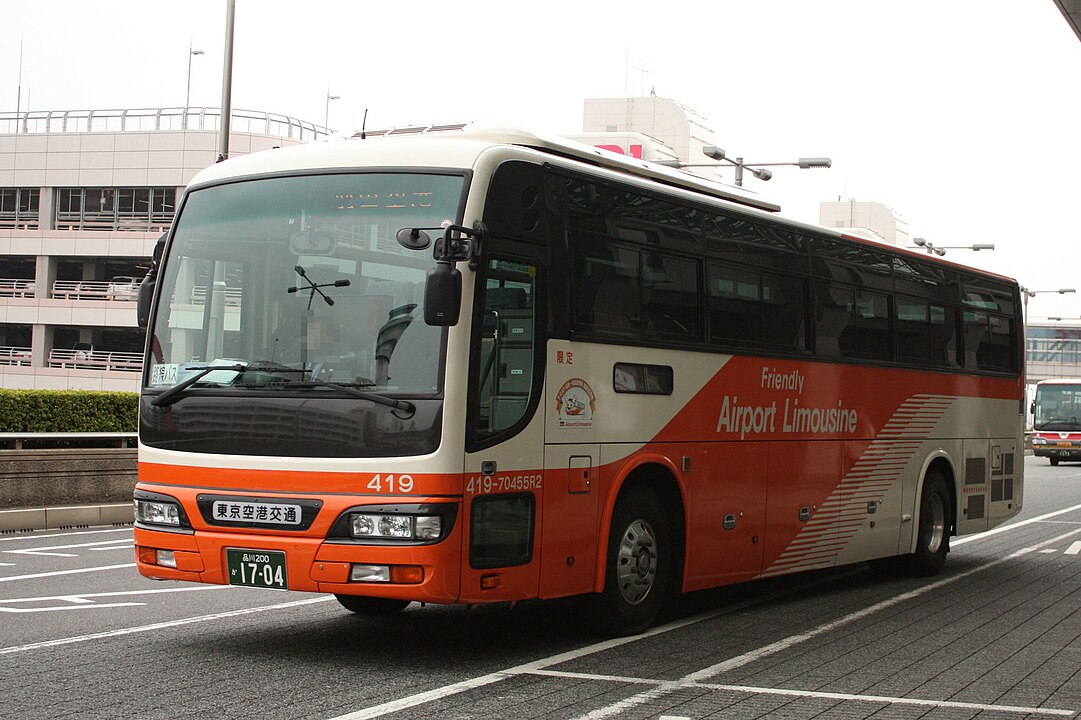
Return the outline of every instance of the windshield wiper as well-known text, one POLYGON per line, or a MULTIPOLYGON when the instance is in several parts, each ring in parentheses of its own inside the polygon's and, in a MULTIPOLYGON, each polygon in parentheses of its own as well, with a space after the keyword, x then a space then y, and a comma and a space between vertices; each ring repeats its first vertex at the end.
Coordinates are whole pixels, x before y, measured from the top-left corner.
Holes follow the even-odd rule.
POLYGON ((287 388, 306 388, 325 387, 343 392, 351 396, 378 404, 393 408, 395 416, 401 419, 407 419, 413 416, 416 409, 415 405, 409 401, 393 398, 380 394, 358 390, 354 386, 368 387, 366 383, 339 384, 315 379, 301 380, 285 383, 280 387, 287 388))
POLYGON ((170 405, 182 399, 182 393, 211 372, 219 370, 236 372, 238 376, 243 374, 249 367, 241 364, 232 365, 213 365, 190 367, 185 369, 192 370, 200 370, 195 375, 165 390, 150 401, 151 405, 158 407, 170 405))

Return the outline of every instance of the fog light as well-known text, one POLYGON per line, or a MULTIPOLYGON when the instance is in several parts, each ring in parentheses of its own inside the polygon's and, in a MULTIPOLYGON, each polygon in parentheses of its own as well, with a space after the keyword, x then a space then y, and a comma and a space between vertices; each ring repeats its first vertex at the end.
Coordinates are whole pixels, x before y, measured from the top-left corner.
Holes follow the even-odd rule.
POLYGON ((382 565, 366 565, 354 564, 351 566, 350 581, 355 582, 391 582, 390 566, 382 565))
POLYGON ((155 561, 157 565, 174 568, 176 568, 176 560, 174 550, 156 549, 155 554, 155 561))

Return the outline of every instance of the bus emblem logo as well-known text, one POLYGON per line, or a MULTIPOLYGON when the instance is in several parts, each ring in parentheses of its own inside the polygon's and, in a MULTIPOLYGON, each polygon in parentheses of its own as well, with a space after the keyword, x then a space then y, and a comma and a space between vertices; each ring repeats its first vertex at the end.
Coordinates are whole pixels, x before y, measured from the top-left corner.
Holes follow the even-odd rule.
POLYGON ((556 409, 560 428, 587 428, 592 427, 594 414, 596 407, 595 395, 587 382, 580 378, 572 378, 563 384, 556 396, 556 409))

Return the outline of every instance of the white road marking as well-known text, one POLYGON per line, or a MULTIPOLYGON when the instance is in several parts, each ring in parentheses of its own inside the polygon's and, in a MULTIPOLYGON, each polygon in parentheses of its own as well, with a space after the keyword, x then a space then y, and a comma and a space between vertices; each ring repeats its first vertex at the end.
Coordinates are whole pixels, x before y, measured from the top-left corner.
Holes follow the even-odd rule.
POLYGON ((4 577, 0 577, 0 582, 5 582, 55 576, 92 572, 135 567, 136 563, 126 563, 128 564, 111 565, 60 571, 55 571, 17 576, 4 577))
MULTIPOLYGON (((916 698, 857 694, 739 685, 731 685, 701 682, 663 681, 651 678, 631 678, 598 674, 539 670, 532 674, 559 678, 605 682, 648 684, 655 685, 657 690, 668 688, 674 689, 701 688, 732 692, 852 701, 961 709, 1070 717, 1077 715, 1075 710, 990 704, 916 698)), ((678 716, 662 716, 676 720, 678 716)))
POLYGON ((1054 517, 1076 511, 1081 509, 1081 504, 1019 522, 1005 525, 984 532, 962 537, 957 539, 951 538, 950 543, 951 547, 961 545, 995 536, 1001 533, 1010 531, 1035 523, 1042 522, 1054 517))
POLYGON ((202 586, 130 591, 123 591, 56 596, 45 596, 7 599, 0 599, 0 612, 15 613, 30 613, 88 609, 98 609, 129 606, 141 606, 146 604, 139 602, 113 603, 97 603, 93 598, 117 597, 135 595, 143 595, 212 590, 231 589, 232 586, 220 585, 208 585, 202 586), (25 608, 5 607, 7 605, 26 603, 44 603, 51 601, 63 604, 40 607, 25 608))
MULTIPOLYGON (((705 678, 776 653, 853 621, 949 584, 968 576, 1064 540, 1081 532, 1080 527, 1051 539, 1017 551, 1010 555, 879 603, 803 633, 797 634, 690 674, 679 680, 663 682, 652 679, 625 679, 629 681, 658 686, 605 708, 600 708, 581 717, 590 720, 610 717, 690 684, 706 686, 705 678)), ((684 627, 756 604, 767 602, 773 598, 760 598, 737 607, 729 607, 658 627, 636 636, 608 640, 564 653, 384 703, 339 716, 332 720, 365 720, 395 713, 522 674, 548 674, 545 668, 684 627)), ((1051 709, 1030 709, 1012 710, 1007 706, 986 706, 991 709, 1013 712, 1074 716, 1076 712, 1051 709)), ((1005 527, 1014 529, 1067 512, 1081 509, 1080 505, 1005 527)), ((759 688, 755 692, 791 694, 804 692, 759 688)), ((926 704, 953 708, 949 702, 928 700, 926 704)), ((988 536, 993 531, 975 537, 988 536)))
POLYGON ((1076 555, 1081 554, 1081 541, 1079 541, 1071 544, 1064 554, 1069 555, 1076 555))
POLYGON ((47 641, 12 647, 0 648, 0 655, 29 651, 66 645, 93 640, 146 632, 220 619, 320 603, 334 600, 333 596, 295 601, 273 605, 250 608, 164 622, 147 625, 47 641))
MULTIPOLYGON (((1 551, 7 554, 17 554, 47 556, 70 557, 76 557, 79 553, 48 552, 50 551, 80 548, 93 548, 104 545, 115 546, 121 543, 130 543, 133 541, 125 539, 85 543, 22 549, 1 551)), ((133 545, 127 545, 124 547, 133 547, 133 545)), ((103 549, 115 549, 112 547, 103 549)))

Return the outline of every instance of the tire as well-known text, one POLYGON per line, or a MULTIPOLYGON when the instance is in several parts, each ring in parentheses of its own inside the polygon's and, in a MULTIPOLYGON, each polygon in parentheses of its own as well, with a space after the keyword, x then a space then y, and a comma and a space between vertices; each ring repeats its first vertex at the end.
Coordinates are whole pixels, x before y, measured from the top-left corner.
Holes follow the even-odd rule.
POLYGON ((640 633, 653 623, 669 595, 674 559, 669 520, 657 495, 646 487, 633 487, 626 490, 618 500, 613 515, 608 545, 604 592, 597 598, 596 611, 598 625, 610 635, 625 636, 640 633))
POLYGON ((1051 466, 1055 466, 1059 465, 1059 458, 1051 457, 1049 458, 1050 464, 1051 466))
POLYGON ((941 570, 949 550, 949 541, 953 515, 951 497, 944 477, 938 470, 930 470, 926 476, 921 497, 916 551, 911 557, 912 574, 918 577, 925 577, 935 575, 941 570))
POLYGON ((403 610, 409 605, 410 601, 387 598, 380 598, 335 594, 336 599, 346 609, 356 614, 370 616, 385 616, 395 614, 403 610))

